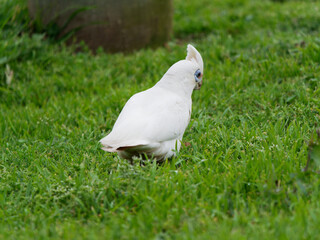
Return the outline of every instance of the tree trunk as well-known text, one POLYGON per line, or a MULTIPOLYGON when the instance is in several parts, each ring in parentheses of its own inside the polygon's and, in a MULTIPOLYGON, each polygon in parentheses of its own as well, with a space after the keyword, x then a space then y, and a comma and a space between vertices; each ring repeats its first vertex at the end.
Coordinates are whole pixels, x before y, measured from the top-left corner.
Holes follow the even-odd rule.
MULTIPOLYGON (((155 47, 164 44, 170 37, 172 29, 172 17, 173 13, 172 0, 66 0, 29 0, 28 4, 30 15, 44 26, 52 26, 54 25, 58 27, 58 36, 61 37, 69 34, 76 38, 77 42, 83 40, 91 49, 95 50, 100 46, 108 52, 129 51, 147 46, 155 47)), ((73 42, 69 38, 68 43, 73 42)))

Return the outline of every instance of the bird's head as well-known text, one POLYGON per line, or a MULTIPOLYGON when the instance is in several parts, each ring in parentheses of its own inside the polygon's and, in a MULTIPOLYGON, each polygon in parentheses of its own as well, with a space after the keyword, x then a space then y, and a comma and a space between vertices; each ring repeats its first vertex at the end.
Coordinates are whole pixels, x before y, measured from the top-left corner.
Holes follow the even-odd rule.
POLYGON ((194 71, 195 88, 194 89, 198 90, 200 89, 202 85, 203 69, 203 61, 201 56, 199 52, 190 44, 188 44, 187 49, 187 55, 186 60, 191 62, 192 64, 192 72, 194 71))
POLYGON ((165 75, 164 74, 163 83, 166 83, 168 87, 171 86, 178 86, 174 87, 177 91, 177 87, 181 89, 178 90, 182 90, 181 88, 190 93, 195 89, 197 90, 201 88, 202 83, 203 69, 203 61, 201 56, 199 52, 190 44, 188 44, 187 49, 187 55, 185 60, 178 61, 178 62, 171 66, 165 75))

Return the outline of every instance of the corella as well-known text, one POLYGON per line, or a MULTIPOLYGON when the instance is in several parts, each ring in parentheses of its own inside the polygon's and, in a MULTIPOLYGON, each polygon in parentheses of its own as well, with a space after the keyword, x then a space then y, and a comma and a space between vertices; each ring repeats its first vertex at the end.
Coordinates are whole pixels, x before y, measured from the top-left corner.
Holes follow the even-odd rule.
POLYGON ((136 157, 155 159, 158 161, 162 161, 175 155, 180 149, 183 135, 189 123, 191 114, 192 102, 191 96, 194 89, 200 89, 202 84, 203 68, 203 61, 201 55, 190 43, 187 47, 187 55, 185 60, 181 60, 172 65, 159 81, 151 88, 133 95, 126 103, 116 121, 111 132, 107 136, 100 140, 103 150, 110 152, 117 152, 120 157, 131 160, 136 157))

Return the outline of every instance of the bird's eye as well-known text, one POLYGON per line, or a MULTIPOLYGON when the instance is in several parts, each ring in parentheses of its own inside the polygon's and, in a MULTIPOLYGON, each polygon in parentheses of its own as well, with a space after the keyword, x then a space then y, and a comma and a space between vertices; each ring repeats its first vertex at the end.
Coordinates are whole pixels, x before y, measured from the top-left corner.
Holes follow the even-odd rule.
POLYGON ((194 76, 195 74, 195 80, 196 82, 200 82, 201 80, 201 76, 202 74, 199 68, 195 73, 194 76))
POLYGON ((201 74, 201 71, 199 69, 195 72, 195 76, 198 78, 200 78, 201 74))

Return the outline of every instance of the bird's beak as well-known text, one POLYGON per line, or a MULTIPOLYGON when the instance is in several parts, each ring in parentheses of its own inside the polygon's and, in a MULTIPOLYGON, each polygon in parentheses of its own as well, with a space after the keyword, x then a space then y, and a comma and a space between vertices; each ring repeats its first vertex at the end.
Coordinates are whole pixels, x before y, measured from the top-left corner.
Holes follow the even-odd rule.
POLYGON ((200 89, 202 85, 202 79, 200 82, 196 83, 196 85, 194 89, 196 90, 200 90, 200 89))

